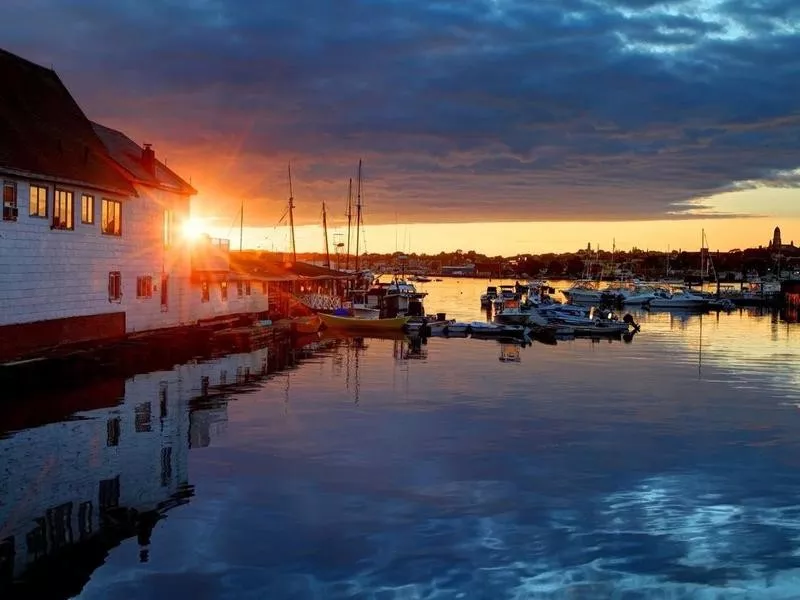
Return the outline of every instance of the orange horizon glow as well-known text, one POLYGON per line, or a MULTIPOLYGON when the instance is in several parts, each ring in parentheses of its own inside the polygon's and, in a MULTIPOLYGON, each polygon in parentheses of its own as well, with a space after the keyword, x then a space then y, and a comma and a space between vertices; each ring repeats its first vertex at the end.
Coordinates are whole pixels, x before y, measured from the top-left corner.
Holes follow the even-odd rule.
MULTIPOLYGON (((775 225, 781 227, 784 243, 800 242, 800 218, 757 217, 753 218, 600 222, 546 222, 414 224, 368 225, 362 228, 360 252, 387 254, 395 252, 423 254, 472 250, 490 256, 574 252, 591 244, 592 248, 626 250, 634 248, 655 251, 679 250, 696 251, 701 247, 701 236, 704 231, 711 251, 724 251, 769 245, 775 225)), ((287 253, 290 247, 288 226, 270 228, 245 226, 242 237, 244 248, 287 253)), ((317 225, 295 227, 297 251, 305 253, 324 253, 325 247, 322 227, 317 225)), ((346 243, 346 226, 329 227, 328 244, 332 260, 335 255, 334 244, 339 241, 346 243)), ((240 232, 238 228, 211 228, 207 231, 213 236, 235 240, 237 250, 240 232)), ((351 254, 356 254, 354 231, 351 240, 351 254)))
MULTIPOLYGON (((768 245, 775 226, 781 226, 784 242, 797 241, 800 245, 800 190, 792 188, 762 188, 723 193, 699 200, 691 218, 603 221, 535 220, 535 206, 528 218, 512 222, 485 222, 478 216, 465 223, 432 223, 416 217, 412 206, 407 215, 397 214, 397 222, 377 224, 370 221, 369 204, 366 212, 360 251, 386 254, 397 252, 424 254, 472 250, 490 256, 573 252, 591 243, 592 248, 629 250, 634 247, 644 250, 697 250, 701 244, 701 232, 705 231, 711 249, 723 251, 768 245)), ((289 251, 288 219, 284 218, 286 205, 281 182, 273 182, 263 190, 272 200, 251 198, 244 202, 243 248, 282 252, 289 251)), ((248 195, 242 190, 233 191, 230 197, 216 196, 214 200, 203 194, 201 182, 199 195, 192 200, 193 230, 202 223, 202 229, 214 237, 230 239, 234 248, 239 248, 241 200, 233 196, 248 195)), ((321 202, 298 198, 313 198, 311 191, 302 194, 296 190, 295 229, 297 252, 325 253, 321 221, 321 202)), ((341 207, 328 203, 328 248, 333 257, 336 241, 347 242, 343 199, 341 207)), ((469 202, 464 202, 465 220, 470 217, 469 202)), ((351 239, 351 254, 355 254, 355 233, 351 239)), ((380 204, 380 198, 372 197, 371 206, 380 204)))

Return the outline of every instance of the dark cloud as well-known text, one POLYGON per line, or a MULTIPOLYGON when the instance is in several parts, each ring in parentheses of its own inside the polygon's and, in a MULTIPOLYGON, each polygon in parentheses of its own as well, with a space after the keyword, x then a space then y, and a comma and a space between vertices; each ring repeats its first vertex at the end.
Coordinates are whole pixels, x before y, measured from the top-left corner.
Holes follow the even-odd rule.
MULTIPOLYGON (((203 190, 246 195, 264 204, 265 220, 273 218, 286 194, 286 161, 293 160, 299 205, 324 199, 342 203, 358 157, 364 157, 370 222, 402 220, 627 219, 691 216, 699 206, 695 200, 736 186, 795 185, 793 170, 800 166, 800 5, 790 0, 617 1, 583 0, 370 0, 176 1, 155 7, 134 0, 100 1, 13 0, 0 6, 0 28, 6 49, 55 67, 91 117, 122 128, 139 140, 153 142, 203 190)), ((316 220, 317 208, 302 216, 316 220)))

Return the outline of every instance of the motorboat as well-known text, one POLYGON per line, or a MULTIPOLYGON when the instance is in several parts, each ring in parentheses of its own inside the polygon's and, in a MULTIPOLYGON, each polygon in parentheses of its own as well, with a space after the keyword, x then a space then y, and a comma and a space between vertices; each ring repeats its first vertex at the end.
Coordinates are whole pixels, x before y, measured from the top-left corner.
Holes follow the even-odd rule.
POLYGON ((623 321, 616 321, 598 319, 589 323, 581 324, 571 324, 570 326, 573 330, 573 335, 577 336, 586 335, 594 336, 603 335, 620 335, 628 332, 630 328, 628 323, 623 321))
POLYGON ((498 297, 498 291, 496 286, 487 286, 486 292, 480 295, 480 303, 482 308, 488 308, 492 306, 492 302, 498 297))
POLYGON ((389 331, 402 330, 406 325, 410 318, 405 316, 390 318, 364 319, 363 318, 335 315, 320 313, 319 317, 327 328, 340 329, 379 331, 389 331))
POLYGON ((569 302, 578 303, 598 303, 602 301, 602 292, 596 286, 595 282, 581 281, 576 281, 573 285, 568 288, 560 290, 561 292, 569 302))
POLYGON ((495 323, 500 324, 527 325, 537 325, 541 326, 546 325, 548 321, 537 310, 532 303, 522 303, 517 300, 506 301, 503 306, 497 309, 493 319, 495 323))
POLYGON ((573 305, 556 305, 540 309, 540 313, 547 319, 550 324, 558 326, 566 326, 574 329, 574 335, 596 334, 611 335, 628 332, 631 327, 638 329, 631 315, 627 315, 621 320, 613 311, 573 305))
POLYGON ((500 285, 498 292, 497 297, 493 299, 492 303, 495 309, 496 310, 501 309, 506 302, 520 299, 520 295, 517 293, 515 285, 500 285))
POLYGON ((639 306, 645 304, 657 296, 657 290, 649 286, 634 286, 633 289, 625 290, 622 295, 622 305, 639 306))
POLYGON ((648 301, 645 305, 651 308, 684 308, 703 309, 707 307, 709 303, 708 299, 704 297, 686 290, 679 290, 671 293, 666 291, 657 291, 652 299, 648 301))

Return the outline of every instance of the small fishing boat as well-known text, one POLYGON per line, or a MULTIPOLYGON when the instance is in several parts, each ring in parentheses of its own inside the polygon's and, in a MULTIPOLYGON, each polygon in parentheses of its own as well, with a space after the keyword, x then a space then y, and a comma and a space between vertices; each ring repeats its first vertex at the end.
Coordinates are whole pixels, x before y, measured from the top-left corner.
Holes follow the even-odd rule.
POLYGON ((318 332, 322 325, 322 320, 316 315, 305 317, 298 317, 291 320, 291 327, 294 332, 298 334, 312 334, 318 332))
POLYGON ((392 318, 367 319, 326 314, 320 312, 319 316, 326 327, 340 329, 356 329, 360 331, 387 331, 402 330, 410 318, 405 316, 392 318))

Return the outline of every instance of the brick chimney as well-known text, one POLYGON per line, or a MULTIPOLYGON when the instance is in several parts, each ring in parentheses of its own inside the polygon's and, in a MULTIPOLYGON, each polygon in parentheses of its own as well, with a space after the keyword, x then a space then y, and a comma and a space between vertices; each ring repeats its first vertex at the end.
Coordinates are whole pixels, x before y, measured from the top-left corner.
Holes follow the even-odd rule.
POLYGON ((145 143, 142 152, 142 162, 144 167, 151 175, 155 176, 156 167, 155 154, 151 147, 151 144, 145 143))

